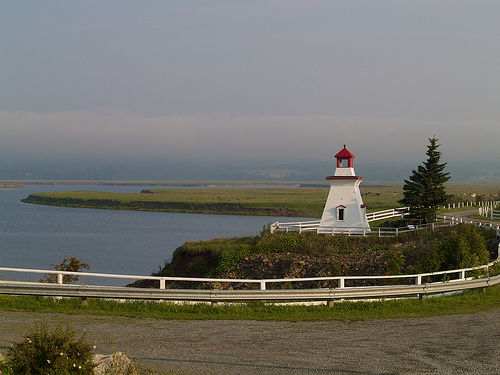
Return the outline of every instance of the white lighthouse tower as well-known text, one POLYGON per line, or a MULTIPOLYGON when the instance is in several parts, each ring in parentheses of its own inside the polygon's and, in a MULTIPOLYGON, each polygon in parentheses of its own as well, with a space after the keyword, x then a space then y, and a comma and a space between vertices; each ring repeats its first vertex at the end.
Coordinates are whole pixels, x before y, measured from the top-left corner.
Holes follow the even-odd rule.
POLYGON ((359 186, 363 178, 356 176, 353 166, 354 155, 346 149, 346 144, 343 149, 335 155, 337 162, 337 167, 333 176, 326 177, 330 184, 330 191, 324 209, 318 230, 318 233, 357 233, 362 234, 368 232, 370 228, 366 216, 366 209, 361 197, 359 186))

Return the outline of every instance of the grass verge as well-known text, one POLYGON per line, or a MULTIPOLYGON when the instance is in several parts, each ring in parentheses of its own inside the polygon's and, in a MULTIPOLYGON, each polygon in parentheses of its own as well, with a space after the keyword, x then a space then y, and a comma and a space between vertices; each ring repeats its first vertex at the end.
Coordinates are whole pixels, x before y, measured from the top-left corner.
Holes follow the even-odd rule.
POLYGON ((74 298, 57 300, 52 298, 33 296, 0 296, 0 310, 93 315, 124 316, 138 318, 152 318, 172 320, 246 320, 269 321, 351 321, 406 318, 420 318, 455 314, 472 313, 500 308, 500 285, 490 287, 483 291, 473 290, 459 294, 429 298, 421 300, 414 298, 369 302, 338 302, 332 308, 325 305, 313 306, 268 304, 261 302, 255 302, 239 304, 223 304, 216 306, 202 303, 192 304, 179 304, 142 301, 119 302, 99 299, 89 299, 87 305, 82 304, 80 299, 74 298))

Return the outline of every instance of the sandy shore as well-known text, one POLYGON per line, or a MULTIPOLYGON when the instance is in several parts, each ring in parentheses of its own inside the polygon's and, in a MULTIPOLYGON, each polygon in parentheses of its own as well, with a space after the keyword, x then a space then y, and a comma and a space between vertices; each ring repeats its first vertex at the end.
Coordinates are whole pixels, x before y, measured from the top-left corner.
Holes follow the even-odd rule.
POLYGON ((152 319, 10 312, 0 311, 1 352, 6 353, 10 342, 15 341, 35 323, 45 319, 52 326, 59 322, 71 324, 77 332, 87 331, 89 341, 96 342, 97 353, 110 354, 113 350, 126 352, 132 358, 142 363, 144 368, 164 373, 170 371, 183 374, 489 374, 500 373, 500 309, 481 313, 457 315, 420 319, 394 320, 349 323, 331 322, 311 322, 203 321, 176 321, 152 319))

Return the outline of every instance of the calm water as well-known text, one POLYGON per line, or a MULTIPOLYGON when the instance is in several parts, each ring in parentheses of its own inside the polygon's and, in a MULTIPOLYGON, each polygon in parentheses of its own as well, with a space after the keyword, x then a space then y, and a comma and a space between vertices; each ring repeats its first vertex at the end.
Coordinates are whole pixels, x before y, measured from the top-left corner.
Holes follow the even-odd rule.
MULTIPOLYGON (((49 269, 50 265, 61 262, 64 257, 76 257, 89 264, 91 272, 143 275, 149 275, 170 260, 174 250, 187 241, 210 239, 216 237, 227 237, 258 234, 264 225, 277 220, 271 217, 238 216, 232 215, 213 215, 120 211, 55 207, 27 204, 19 201, 34 192, 77 190, 98 190, 118 192, 138 192, 149 187, 113 186, 37 186, 33 185, 22 189, 0 189, 0 266, 7 267, 49 269)), ((120 282, 102 279, 101 284, 121 285, 125 282, 120 282)), ((1 274, 5 278, 23 279, 27 276, 1 274)), ((39 276, 30 276, 32 280, 39 276)))

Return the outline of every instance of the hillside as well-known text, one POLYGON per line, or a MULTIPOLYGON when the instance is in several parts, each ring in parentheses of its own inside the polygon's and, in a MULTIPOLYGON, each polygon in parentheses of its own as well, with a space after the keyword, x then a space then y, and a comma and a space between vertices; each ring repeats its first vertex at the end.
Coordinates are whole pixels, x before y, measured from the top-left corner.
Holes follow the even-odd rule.
MULTIPOLYGON (((216 239, 208 241, 188 242, 176 249, 171 260, 156 276, 210 277, 220 278, 247 279, 299 278, 337 276, 410 274, 459 268, 483 264, 497 257, 497 242, 492 231, 480 230, 467 224, 431 233, 424 231, 411 233, 395 238, 328 236, 311 233, 271 233, 264 231, 260 236, 228 239, 216 239)), ((168 287, 175 288, 195 287, 210 288, 215 287, 207 283, 170 283, 168 287)), ((321 282, 293 283, 294 288, 329 287, 329 282, 321 282)), ((246 285, 227 285, 216 285, 217 288, 242 288, 246 285)), ((134 285, 146 287, 155 283, 139 281, 134 285)), ((278 287, 287 288, 292 286, 283 284, 278 287)), ((374 281, 361 284, 365 285, 377 283, 374 281)))

